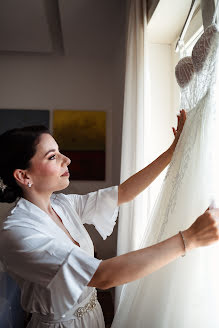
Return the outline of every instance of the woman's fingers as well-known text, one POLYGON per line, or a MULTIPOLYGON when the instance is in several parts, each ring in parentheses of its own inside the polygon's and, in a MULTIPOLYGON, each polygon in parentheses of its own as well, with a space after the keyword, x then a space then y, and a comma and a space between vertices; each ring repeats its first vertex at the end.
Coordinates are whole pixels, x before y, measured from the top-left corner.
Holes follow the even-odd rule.
POLYGON ((174 129, 176 133, 176 134, 174 132, 174 135, 179 134, 180 135, 182 131, 186 118, 186 113, 184 109, 182 110, 181 110, 179 115, 177 115, 177 130, 174 129))
POLYGON ((175 137, 173 142, 171 146, 170 147, 171 151, 174 151, 180 136, 183 129, 184 124, 186 119, 186 113, 184 109, 179 112, 181 113, 177 115, 177 128, 176 130, 173 126, 172 128, 174 136, 175 137))

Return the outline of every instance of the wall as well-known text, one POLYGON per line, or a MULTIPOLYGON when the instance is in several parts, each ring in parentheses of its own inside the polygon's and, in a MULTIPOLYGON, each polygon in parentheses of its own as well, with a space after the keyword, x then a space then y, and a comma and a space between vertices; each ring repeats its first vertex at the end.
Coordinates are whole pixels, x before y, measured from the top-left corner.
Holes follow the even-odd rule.
MULTIPOLYGON (((162 152, 166 151, 171 144, 174 138, 173 137, 172 127, 176 125, 176 108, 174 102, 174 96, 175 92, 173 83, 174 77, 174 65, 172 55, 172 49, 171 45, 166 44, 150 43, 149 45, 151 86, 151 125, 150 130, 151 146, 149 150, 150 156, 150 161, 152 161, 159 156, 162 152)), ((166 171, 163 171, 154 182, 150 185, 150 211, 152 208, 159 192, 166 171)))
MULTIPOLYGON (((115 8, 114 17, 108 27, 109 31, 112 30, 110 38, 104 40, 105 44, 112 42, 106 46, 112 48, 112 52, 107 56, 105 52, 101 53, 100 48, 104 48, 104 44, 100 45, 98 38, 94 38, 92 45, 93 49, 99 49, 93 52, 91 57, 85 50, 87 40, 79 37, 74 46, 77 51, 68 55, 48 55, 26 54, 13 53, 0 55, 0 108, 19 109, 51 109, 102 110, 107 112, 106 181, 72 181, 69 187, 64 191, 67 193, 77 193, 81 194, 109 186, 119 184, 120 172, 121 144, 123 101, 123 93, 125 58, 125 1, 120 1, 114 1, 115 8)), ((99 258, 103 258, 115 255, 116 249, 116 229, 111 237, 103 244, 101 239, 91 226, 89 229, 93 238, 99 258)), ((5 204, 0 204, 0 216, 2 220, 7 213, 9 206, 5 204)), ((83 17, 84 24, 86 24, 86 17, 83 17)), ((86 15, 91 15, 88 11, 86 15)))

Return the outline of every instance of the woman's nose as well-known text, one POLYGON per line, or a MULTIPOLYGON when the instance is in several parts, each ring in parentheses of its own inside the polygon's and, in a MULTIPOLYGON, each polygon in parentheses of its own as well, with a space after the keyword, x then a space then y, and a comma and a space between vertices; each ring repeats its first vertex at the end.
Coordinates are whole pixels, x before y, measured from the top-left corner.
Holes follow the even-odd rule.
POLYGON ((64 160, 67 164, 66 163, 67 166, 70 165, 71 161, 67 156, 64 156, 64 160))

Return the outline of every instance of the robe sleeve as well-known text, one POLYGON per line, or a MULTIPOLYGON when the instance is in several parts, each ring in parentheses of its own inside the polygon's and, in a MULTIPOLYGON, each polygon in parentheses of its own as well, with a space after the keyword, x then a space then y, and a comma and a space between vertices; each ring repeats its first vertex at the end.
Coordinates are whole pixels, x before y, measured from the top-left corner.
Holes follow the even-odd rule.
POLYGON ((77 213, 82 221, 83 224, 93 224, 103 239, 106 239, 112 232, 117 220, 119 208, 118 205, 118 186, 113 186, 83 195, 72 194, 66 195, 67 198, 70 202, 74 209, 77 213))
POLYGON ((72 242, 62 241, 57 242, 55 237, 38 231, 31 227, 24 227, 14 226, 11 228, 2 230, 0 236, 0 258, 8 271, 14 273, 23 279, 40 285, 51 290, 51 294, 59 290, 65 297, 60 299, 55 310, 60 313, 66 310, 68 307, 76 302, 96 271, 101 261, 91 256, 72 242))

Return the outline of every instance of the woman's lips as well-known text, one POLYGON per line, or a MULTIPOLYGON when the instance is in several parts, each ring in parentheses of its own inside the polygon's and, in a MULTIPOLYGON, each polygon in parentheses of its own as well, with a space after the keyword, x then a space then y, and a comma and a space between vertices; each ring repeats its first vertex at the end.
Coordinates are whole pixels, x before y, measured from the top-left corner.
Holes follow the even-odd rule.
POLYGON ((67 171, 61 176, 69 176, 69 172, 67 171))

